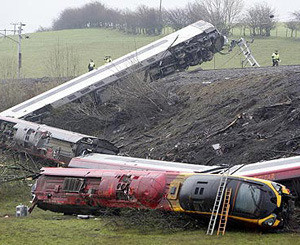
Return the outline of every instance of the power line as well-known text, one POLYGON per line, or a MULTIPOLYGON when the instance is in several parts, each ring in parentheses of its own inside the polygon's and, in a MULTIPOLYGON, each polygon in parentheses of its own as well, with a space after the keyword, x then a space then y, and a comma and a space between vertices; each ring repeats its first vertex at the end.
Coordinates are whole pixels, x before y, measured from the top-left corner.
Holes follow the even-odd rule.
MULTIPOLYGON (((22 58, 21 46, 22 34, 23 29, 22 28, 27 24, 21 23, 23 22, 19 22, 17 23, 12 23, 10 24, 14 26, 14 28, 13 30, 3 29, 5 30, 0 30, 0 32, 4 32, 5 33, 0 33, 0 35, 4 36, 4 37, 9 39, 12 41, 17 43, 18 45, 18 79, 22 78, 21 77, 22 58), (13 32, 15 36, 16 32, 17 32, 18 36, 18 40, 16 40, 7 35, 7 32, 13 32)), ((26 35, 25 38, 28 38, 26 35)))

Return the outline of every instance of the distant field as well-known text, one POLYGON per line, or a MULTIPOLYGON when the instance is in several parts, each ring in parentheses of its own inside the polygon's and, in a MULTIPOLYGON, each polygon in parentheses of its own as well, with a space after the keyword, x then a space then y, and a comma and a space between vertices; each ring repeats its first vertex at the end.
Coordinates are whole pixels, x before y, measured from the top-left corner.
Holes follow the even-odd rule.
MULTIPOLYGON (((79 59, 78 68, 78 74, 86 73, 89 59, 93 59, 98 67, 104 63, 103 59, 105 55, 110 55, 115 59, 160 38, 156 36, 130 35, 126 35, 120 32, 114 30, 96 29, 82 29, 78 30, 68 30, 30 34, 30 39, 23 39, 22 44, 23 65, 22 72, 23 77, 37 77, 52 76, 47 66, 50 54, 58 45, 62 48, 67 47, 74 50, 79 59)), ((282 61, 280 65, 285 65, 300 64, 300 38, 294 38, 286 37, 286 29, 282 24, 272 31, 272 37, 266 38, 256 38, 251 47, 253 54, 262 67, 271 65, 271 55, 275 48, 279 50, 282 61)), ((16 70, 17 44, 7 39, 0 38, 0 76, 2 76, 3 70, 7 69, 12 70, 16 76, 16 70), (5 67, 5 64, 14 61, 14 67, 9 66, 5 67)), ((241 61, 245 58, 239 54, 239 49, 235 48, 232 53, 225 55, 216 55, 213 61, 206 63, 201 66, 204 69, 215 69, 241 67, 241 61)), ((234 36, 229 38, 239 39, 241 32, 239 28, 232 31, 234 36)), ((246 35, 245 39, 250 40, 246 35)), ((247 36, 250 33, 246 32, 247 36)))
MULTIPOLYGON (((24 77, 42 77, 51 75, 45 67, 48 60, 49 55, 59 43, 60 48, 66 47, 73 48, 79 57, 79 73, 81 74, 87 72, 87 66, 90 59, 93 59, 97 66, 104 65, 104 56, 109 55, 114 59, 115 59, 137 49, 138 48, 158 39, 160 37, 144 36, 126 35, 114 30, 96 29, 81 29, 79 30, 67 30, 51 32, 35 33, 29 35, 30 39, 23 39, 22 44, 23 66, 22 73, 24 77)), ((0 41, 0 61, 12 59, 16 60, 17 54, 17 44, 7 39, 2 38, 0 41)))

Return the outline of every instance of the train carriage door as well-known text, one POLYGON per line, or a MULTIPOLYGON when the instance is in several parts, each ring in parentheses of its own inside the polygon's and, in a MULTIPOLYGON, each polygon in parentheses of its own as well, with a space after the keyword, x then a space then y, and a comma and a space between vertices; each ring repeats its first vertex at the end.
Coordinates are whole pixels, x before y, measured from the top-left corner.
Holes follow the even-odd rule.
POLYGON ((179 190, 181 185, 181 182, 179 181, 175 181, 177 182, 172 182, 170 185, 168 194, 167 198, 170 200, 176 200, 178 197, 179 190))

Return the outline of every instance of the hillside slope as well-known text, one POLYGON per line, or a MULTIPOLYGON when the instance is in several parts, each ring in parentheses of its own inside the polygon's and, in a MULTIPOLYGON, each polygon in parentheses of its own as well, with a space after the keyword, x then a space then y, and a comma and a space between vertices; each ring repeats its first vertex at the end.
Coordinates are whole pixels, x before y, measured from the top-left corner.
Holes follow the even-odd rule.
POLYGON ((288 156, 298 155, 300 151, 300 66, 275 67, 241 69, 182 72, 150 84, 145 84, 139 79, 134 83, 111 87, 102 94, 102 98, 109 97, 102 105, 95 108, 93 103, 74 104, 55 113, 45 123, 71 130, 96 135, 107 139, 120 146, 123 154, 132 156, 212 165, 217 164, 235 164, 248 163, 288 156), (213 144, 220 144, 221 149, 217 151, 213 149, 213 144))

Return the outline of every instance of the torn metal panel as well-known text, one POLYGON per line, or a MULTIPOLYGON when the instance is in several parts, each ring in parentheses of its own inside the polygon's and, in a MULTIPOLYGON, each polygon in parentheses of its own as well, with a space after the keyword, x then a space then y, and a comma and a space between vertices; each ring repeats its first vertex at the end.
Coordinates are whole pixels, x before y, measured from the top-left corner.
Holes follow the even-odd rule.
POLYGON ((29 154, 47 159, 57 163, 68 164, 71 158, 82 155, 95 152, 107 154, 118 154, 119 149, 109 142, 103 139, 60 129, 13 118, 1 117, 0 115, 0 148, 5 149, 14 150, 18 152, 25 152, 29 154))

